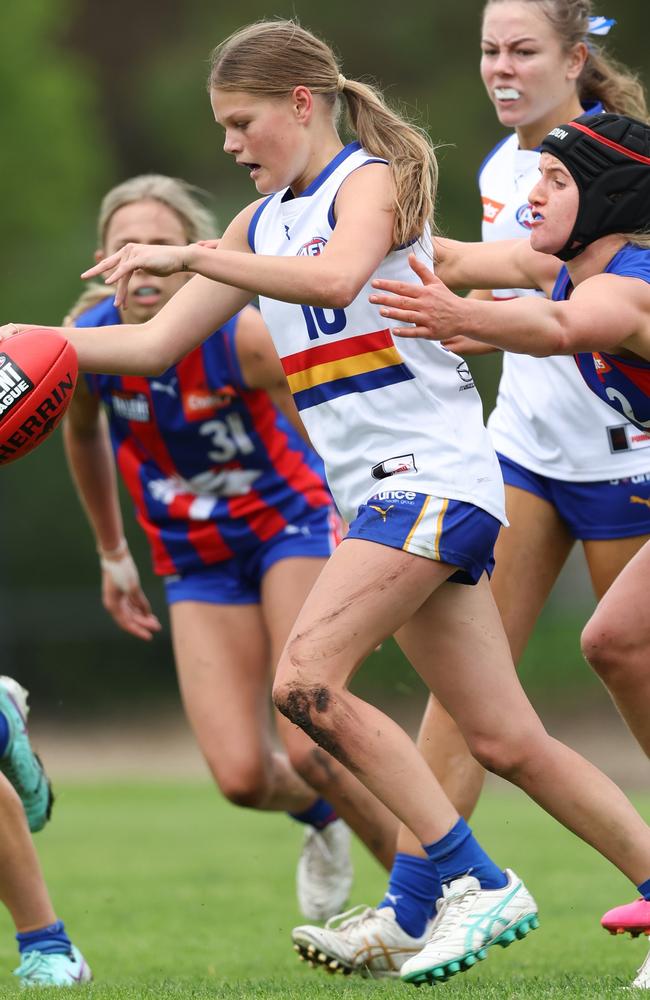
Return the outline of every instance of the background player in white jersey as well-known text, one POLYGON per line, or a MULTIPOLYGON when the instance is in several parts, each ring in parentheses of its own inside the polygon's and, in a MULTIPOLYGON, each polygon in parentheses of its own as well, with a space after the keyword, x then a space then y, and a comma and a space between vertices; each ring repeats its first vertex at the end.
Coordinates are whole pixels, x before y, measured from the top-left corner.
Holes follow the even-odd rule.
MULTIPOLYGON (((496 564, 491 583, 515 662, 520 660, 538 616, 577 538, 582 542, 596 596, 600 598, 650 535, 650 506, 633 502, 640 488, 630 477, 650 474, 650 438, 588 392, 571 357, 540 358, 504 353, 499 395, 487 425, 504 474, 509 530, 500 533, 495 550, 496 564)), ((484 240, 529 238, 531 218, 528 196, 539 176, 539 144, 552 126, 580 115, 585 108, 647 116, 643 90, 634 76, 601 51, 596 41, 613 25, 606 17, 592 17, 590 0, 490 0, 484 7, 481 34, 481 75, 500 122, 514 130, 492 150, 479 171, 484 240)), ((385 965, 381 944, 391 940, 394 965, 399 965, 399 944, 420 933, 435 910, 435 884, 428 899, 417 876, 422 851, 410 833, 402 827, 386 894, 378 907, 366 909, 343 922, 334 919, 328 929, 297 927, 294 937, 299 948, 313 943, 325 964, 375 972, 385 965)), ((417 744, 460 813, 468 819, 476 804, 486 773, 472 757, 457 726, 436 700, 430 698, 417 744)), ((650 634, 635 633, 635 642, 620 628, 617 643, 598 641, 598 633, 592 625, 586 634, 590 659, 609 688, 641 745, 650 754, 650 713, 641 709, 638 694, 650 634)), ((460 336, 445 345, 463 356, 493 349, 460 336)), ((471 293, 480 298, 499 300, 542 293, 524 288, 471 293)))
MULTIPOLYGON (((537 355, 572 354, 586 386, 618 415, 624 414, 642 431, 650 426, 650 125, 628 117, 602 113, 584 116, 552 129, 542 142, 541 179, 530 194, 533 222, 530 242, 503 241, 480 245, 437 241, 436 258, 440 276, 451 287, 507 285, 516 280, 521 287, 540 288, 550 297, 522 297, 501 305, 460 299, 414 257, 411 263, 422 285, 380 280, 374 284, 385 293, 372 296, 387 318, 414 325, 394 330, 402 336, 443 339, 456 332, 511 350, 537 355)), ((594 614, 603 638, 614 628, 629 635, 629 645, 640 647, 647 634, 647 584, 650 565, 650 545, 648 541, 615 580, 594 614)), ((610 932, 650 933, 650 885, 640 886, 642 899, 607 912, 601 922, 610 932)), ((647 715, 650 687, 647 670, 632 676, 627 692, 629 713, 640 719, 647 715)), ((650 960, 645 961, 633 985, 650 989, 650 960)))
MULTIPOLYGON (((497 404, 487 424, 500 460, 506 486, 506 509, 511 528, 499 537, 492 586, 516 663, 521 658, 538 616, 576 539, 582 543, 595 595, 599 600, 626 564, 650 537, 650 507, 632 501, 640 486, 630 478, 650 474, 650 435, 638 429, 585 390, 579 371, 570 357, 533 358, 505 352, 497 404)), ((596 36, 604 34, 613 25, 606 17, 591 17, 591 3, 580 0, 488 0, 483 15, 481 75, 502 124, 514 127, 514 132, 494 149, 478 173, 484 208, 483 240, 528 238, 532 219, 527 199, 539 176, 539 144, 551 127, 584 113, 604 110, 646 119, 648 112, 639 80, 597 48, 596 36)), ((430 748, 432 766, 463 815, 471 815, 484 779, 442 708, 431 703, 422 733, 422 744, 430 748)), ((621 657, 601 642, 592 662, 646 753, 650 754, 648 712, 640 719, 637 695, 628 696, 645 643, 621 657)), ((473 294, 498 300, 540 293, 523 288, 473 294)), ((463 354, 473 353, 467 339, 458 338, 446 345, 463 354)))
POLYGON ((197 274, 149 323, 67 331, 84 370, 162 371, 258 294, 298 406, 323 453, 335 499, 352 525, 307 597, 280 660, 274 690, 275 705, 345 765, 419 838, 446 893, 425 947, 401 968, 407 982, 434 982, 470 967, 495 943, 508 944, 537 925, 535 902, 519 879, 485 854, 406 734, 384 714, 349 692, 348 684, 364 657, 385 637, 394 633, 416 668, 458 724, 480 762, 521 786, 559 820, 591 843, 640 886, 650 879, 650 831, 617 787, 584 759, 548 736, 518 683, 487 577, 502 516, 502 481, 480 417, 480 401, 458 368, 464 363, 450 352, 413 341, 400 353, 380 315, 366 304, 373 277, 405 278, 409 244, 420 261, 427 260, 427 222, 433 207, 435 160, 428 139, 389 109, 374 88, 343 76, 330 47, 292 22, 272 21, 242 29, 214 50, 210 81, 212 107, 225 133, 225 149, 249 172, 263 198, 242 211, 228 228, 219 248, 127 246, 86 273, 107 275, 120 306, 127 300, 129 277, 138 270, 167 274, 185 271, 197 274), (361 144, 344 147, 335 126, 342 97, 361 144), (291 233, 308 230, 309 241, 294 241, 291 233), (327 186, 329 203, 319 196, 327 186))
MULTIPOLYGON (((221 791, 233 803, 255 809, 286 811, 305 825, 305 841, 298 868, 297 888, 301 911, 313 919, 324 919, 339 911, 347 900, 352 877, 348 828, 338 816, 342 813, 383 864, 391 862, 396 820, 338 762, 329 758, 281 715, 277 721, 283 752, 275 751, 269 703, 271 674, 299 608, 330 553, 339 528, 318 460, 301 439, 302 430, 277 357, 258 310, 248 307, 229 328, 218 331, 181 366, 156 379, 126 380, 93 376, 81 379, 65 422, 64 435, 69 464, 100 553, 103 603, 120 628, 141 639, 150 639, 160 628, 142 588, 125 536, 116 481, 116 463, 149 540, 155 569, 164 578, 177 672, 185 710, 203 754, 221 791), (141 422, 136 412, 123 412, 130 400, 145 412, 141 422)), ((144 175, 126 180, 105 195, 98 215, 98 260, 130 241, 171 245, 214 236, 217 223, 192 189, 182 181, 161 175, 144 175)), ((91 284, 74 308, 68 321, 83 326, 121 322, 141 325, 157 313, 188 278, 185 274, 153 279, 143 274, 127 307, 117 312, 110 287, 91 284)))

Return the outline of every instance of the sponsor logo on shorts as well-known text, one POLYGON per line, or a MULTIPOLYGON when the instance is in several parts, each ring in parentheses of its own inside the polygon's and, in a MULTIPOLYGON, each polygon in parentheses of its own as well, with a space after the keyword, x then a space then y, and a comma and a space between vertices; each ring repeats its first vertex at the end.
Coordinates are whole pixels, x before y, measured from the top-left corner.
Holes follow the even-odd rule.
POLYGON ((133 394, 127 393, 114 393, 111 398, 112 405, 114 413, 118 417, 131 422, 144 423, 150 422, 151 416, 149 401, 147 396, 142 393, 133 394))
POLYGON ((34 384, 14 361, 5 354, 0 354, 0 418, 5 415, 23 398, 34 388, 34 384))
POLYGON ((182 394, 182 399, 184 415, 189 420, 200 420, 213 415, 220 410, 232 404, 237 395, 235 390, 230 384, 216 389, 195 389, 182 394))
POLYGON ((506 205, 483 195, 482 199, 483 209, 483 221, 487 223, 494 223, 505 206, 506 205))
POLYGON ((635 495, 631 495, 629 499, 630 503, 637 504, 641 504, 646 506, 650 508, 650 498, 645 498, 635 495))
POLYGON ((637 485, 650 482, 650 472, 643 474, 637 474, 633 476, 610 480, 608 483, 611 486, 623 486, 631 484, 633 485, 637 485))
POLYGON ((527 203, 518 208, 516 215, 516 222, 524 228, 528 230, 532 229, 533 215, 531 204, 527 203))
POLYGON ((371 506, 373 501, 387 501, 394 500, 402 502, 412 502, 417 498, 418 494, 414 491, 400 490, 395 490, 393 491, 382 491, 376 494, 368 500, 368 505, 371 506))
POLYGON ((383 522, 386 523, 387 516, 390 510, 394 509, 395 504, 391 504, 388 508, 383 508, 373 504, 369 503, 368 506, 375 511, 380 515, 383 522))
POLYGON ((387 459, 371 468, 371 474, 374 479, 381 480, 397 474, 412 472, 417 472, 413 453, 387 459))

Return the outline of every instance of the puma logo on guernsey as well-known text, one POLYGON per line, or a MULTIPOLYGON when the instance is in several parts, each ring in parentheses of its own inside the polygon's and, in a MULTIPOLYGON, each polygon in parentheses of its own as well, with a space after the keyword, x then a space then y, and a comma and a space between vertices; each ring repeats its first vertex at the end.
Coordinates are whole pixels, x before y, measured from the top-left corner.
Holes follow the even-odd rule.
POLYGON ((631 503, 642 504, 650 507, 650 498, 643 498, 639 496, 633 495, 629 498, 631 503))
POLYGON ((372 509, 379 513, 384 523, 386 523, 387 514, 388 514, 390 510, 394 508, 394 504, 387 508, 383 508, 372 504, 367 505, 372 509))

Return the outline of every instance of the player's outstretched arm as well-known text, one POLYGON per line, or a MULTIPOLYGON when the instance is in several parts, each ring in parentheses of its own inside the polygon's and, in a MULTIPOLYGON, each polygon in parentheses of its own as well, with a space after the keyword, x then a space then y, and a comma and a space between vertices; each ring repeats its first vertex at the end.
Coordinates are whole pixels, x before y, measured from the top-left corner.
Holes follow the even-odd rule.
POLYGON ((600 274, 581 282, 569 301, 556 302, 538 297, 523 297, 505 302, 488 302, 457 296, 429 269, 412 256, 410 264, 420 280, 420 285, 401 282, 378 280, 372 283, 379 290, 370 300, 379 305, 381 314, 399 324, 391 330, 398 337, 443 340, 464 334, 474 339, 508 351, 542 357, 588 351, 626 349, 650 358, 650 288, 644 281, 608 274, 600 274))
POLYGON ((82 379, 79 384, 67 412, 63 430, 65 449, 71 475, 94 535, 102 573, 102 599, 105 608, 123 630, 141 639, 150 640, 162 627, 152 611, 149 602, 141 587, 137 568, 129 550, 125 537, 117 487, 115 468, 106 419, 99 402, 90 392, 82 379))

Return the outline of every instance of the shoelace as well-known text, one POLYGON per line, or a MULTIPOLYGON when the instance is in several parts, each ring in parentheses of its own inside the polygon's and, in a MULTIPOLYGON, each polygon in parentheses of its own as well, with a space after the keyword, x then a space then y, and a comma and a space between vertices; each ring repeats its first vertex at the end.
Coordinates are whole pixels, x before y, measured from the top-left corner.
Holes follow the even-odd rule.
MULTIPOLYGON (((448 897, 444 897, 437 901, 437 914, 433 924, 429 941, 432 941, 436 935, 443 917, 451 910, 458 910, 458 916, 463 915, 470 907, 473 900, 477 893, 477 889, 469 888, 462 892, 448 897)), ((443 928, 443 934, 447 932, 443 928)))
POLYGON ((43 952, 39 950, 32 950, 23 955, 21 964, 15 973, 26 979, 37 980, 49 972, 49 967, 48 956, 43 952))
POLYGON ((374 917, 377 912, 374 908, 370 907, 365 904, 359 904, 342 913, 334 915, 326 921, 325 928, 329 930, 333 930, 344 931, 352 926, 356 927, 361 923, 370 917, 374 917))

